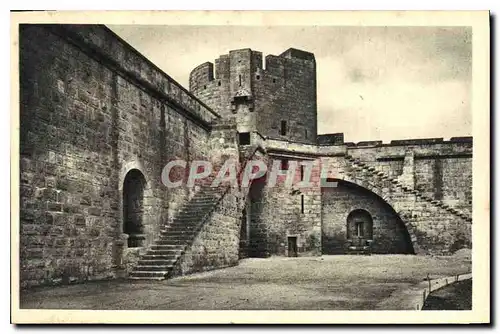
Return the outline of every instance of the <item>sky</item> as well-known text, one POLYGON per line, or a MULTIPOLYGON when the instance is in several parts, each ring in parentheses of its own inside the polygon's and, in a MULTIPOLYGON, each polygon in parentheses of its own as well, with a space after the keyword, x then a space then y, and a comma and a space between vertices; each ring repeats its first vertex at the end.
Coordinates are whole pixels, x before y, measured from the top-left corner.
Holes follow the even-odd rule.
POLYGON ((123 25, 108 27, 186 88, 189 88, 188 81, 190 71, 198 65, 207 61, 213 62, 220 55, 235 49, 248 48, 262 52, 264 57, 268 54, 277 55, 291 47, 315 53, 317 69, 318 134, 343 132, 345 141, 354 142, 369 140, 381 140, 385 142, 397 139, 466 136, 472 135, 471 90, 472 52, 472 33, 469 27, 388 27, 290 26, 222 26, 123 25))

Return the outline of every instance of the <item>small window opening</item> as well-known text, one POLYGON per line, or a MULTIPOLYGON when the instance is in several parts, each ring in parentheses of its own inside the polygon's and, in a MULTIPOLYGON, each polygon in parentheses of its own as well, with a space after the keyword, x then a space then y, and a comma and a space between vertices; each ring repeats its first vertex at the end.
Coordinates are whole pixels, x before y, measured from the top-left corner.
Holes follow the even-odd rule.
POLYGON ((218 81, 218 86, 221 86, 221 81, 218 81))
POLYGON ((303 215, 304 211, 304 195, 301 195, 301 212, 303 215))
POLYGON ((306 128, 305 131, 305 139, 308 139, 308 132, 306 128))
POLYGON ((276 79, 273 78, 273 83, 276 83, 276 79))
POLYGON ((300 176, 302 182, 304 179, 304 167, 302 164, 300 167, 300 176))
POLYGON ((205 89, 208 87, 205 85, 202 87, 205 89))
POLYGON ((239 141, 240 145, 249 145, 250 143, 250 133, 246 132, 247 133, 239 133, 239 141))
POLYGON ((260 75, 256 75, 256 79, 259 80, 260 80, 260 75))
POLYGON ((281 121, 281 125, 280 134, 282 135, 286 135, 287 133, 287 122, 284 120, 281 121))
POLYGON ((281 162, 281 170, 288 170, 289 165, 289 161, 286 159, 282 159, 281 162))
POLYGON ((242 84, 242 78, 240 74, 239 76, 239 86, 243 85, 242 84))
POLYGON ((364 226, 363 222, 357 222, 356 227, 356 233, 358 237, 364 237, 364 226))

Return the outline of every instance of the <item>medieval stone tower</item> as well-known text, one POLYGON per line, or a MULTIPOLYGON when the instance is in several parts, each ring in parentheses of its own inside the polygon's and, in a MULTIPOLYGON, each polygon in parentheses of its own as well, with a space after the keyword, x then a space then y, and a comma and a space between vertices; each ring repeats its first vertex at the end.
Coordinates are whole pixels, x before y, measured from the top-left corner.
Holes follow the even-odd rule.
POLYGON ((256 131, 265 137, 307 143, 315 143, 317 134, 316 69, 315 56, 311 53, 291 48, 278 56, 270 55, 266 56, 264 68, 262 53, 248 49, 235 50, 219 57, 215 62, 215 66, 209 62, 204 63, 195 68, 190 74, 189 84, 191 92, 224 117, 236 119, 237 129, 240 134, 256 131))

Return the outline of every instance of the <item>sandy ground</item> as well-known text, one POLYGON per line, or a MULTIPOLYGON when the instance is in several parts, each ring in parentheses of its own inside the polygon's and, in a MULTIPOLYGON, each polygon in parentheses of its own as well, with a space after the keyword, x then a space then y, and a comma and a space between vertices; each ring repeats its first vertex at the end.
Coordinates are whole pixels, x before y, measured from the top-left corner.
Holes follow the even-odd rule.
POLYGON ((472 280, 466 280, 464 281, 458 282, 442 288, 431 293, 427 299, 423 307, 423 310, 472 310, 472 280))
POLYGON ((150 310, 157 309, 183 310, 187 309, 246 310, 256 309, 267 310, 299 310, 349 310, 400 309, 401 305, 390 304, 391 298, 419 283, 429 274, 431 279, 464 273, 471 271, 471 261, 458 257, 426 257, 407 255, 389 255, 351 256, 332 256, 293 258, 274 257, 266 259, 245 259, 237 266, 158 282, 123 280, 105 281, 54 287, 42 287, 20 292, 20 308, 69 309, 139 309, 150 310))

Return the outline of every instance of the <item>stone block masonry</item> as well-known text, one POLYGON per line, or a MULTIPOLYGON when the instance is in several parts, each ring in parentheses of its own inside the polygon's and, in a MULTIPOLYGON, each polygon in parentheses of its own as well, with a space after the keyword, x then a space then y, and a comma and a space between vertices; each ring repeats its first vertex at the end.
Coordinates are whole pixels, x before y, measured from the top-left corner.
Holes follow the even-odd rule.
POLYGON ((157 279, 235 265, 243 257, 296 256, 346 253, 355 242, 369 243, 374 253, 450 254, 460 248, 471 247, 472 179, 472 138, 400 140, 385 144, 379 141, 344 143, 343 133, 317 135, 316 61, 312 53, 291 48, 277 56, 246 49, 234 50, 210 63, 203 63, 190 72, 189 92, 103 25, 20 25, 20 278, 22 287, 128 276, 133 271, 137 278, 151 277, 157 279), (178 159, 210 161, 216 171, 230 158, 243 165, 249 158, 261 159, 270 169, 274 160, 297 161, 309 161, 328 168, 325 175, 315 168, 313 178, 339 182, 337 188, 322 189, 320 183, 305 189, 289 188, 281 182, 270 188, 263 180, 255 180, 249 188, 230 189, 219 202, 205 195, 206 188, 188 187, 167 188, 161 182, 161 173, 167 162, 178 159))
POLYGON ((219 116, 103 26, 75 26, 21 25, 20 30, 20 82, 21 94, 20 117, 20 183, 21 187, 20 238, 21 281, 23 286, 114 277, 133 265, 140 251, 135 245, 127 244, 128 236, 124 226, 125 215, 123 199, 124 185, 131 171, 138 171, 144 180, 141 203, 133 203, 139 212, 140 228, 135 236, 144 248, 156 238, 162 225, 168 222, 182 203, 191 196, 192 189, 183 188, 168 190, 160 183, 161 170, 169 159, 206 159, 213 154, 210 143, 211 125, 219 116))
POLYGON ((262 53, 249 49, 231 50, 229 54, 220 56, 215 62, 215 66, 209 62, 204 63, 193 69, 190 75, 190 91, 215 110, 225 117, 235 113, 239 132, 257 131, 266 137, 309 143, 316 143, 317 129, 316 66, 314 55, 308 52, 294 49, 289 49, 278 56, 270 55, 266 56, 264 69, 262 53))

